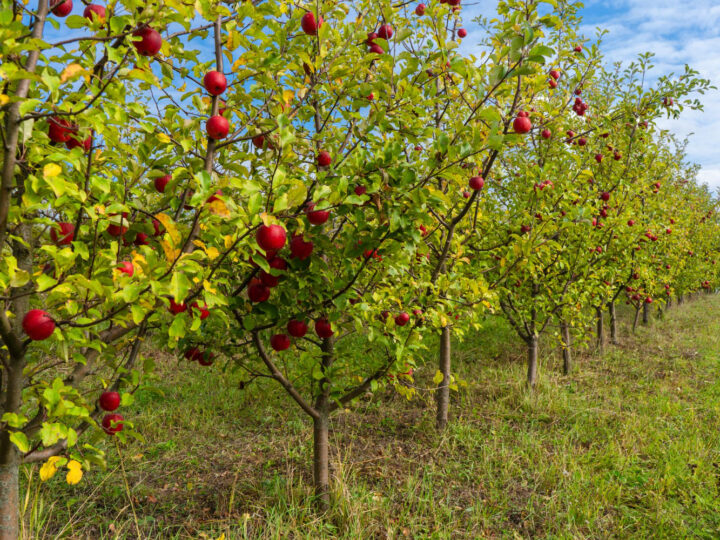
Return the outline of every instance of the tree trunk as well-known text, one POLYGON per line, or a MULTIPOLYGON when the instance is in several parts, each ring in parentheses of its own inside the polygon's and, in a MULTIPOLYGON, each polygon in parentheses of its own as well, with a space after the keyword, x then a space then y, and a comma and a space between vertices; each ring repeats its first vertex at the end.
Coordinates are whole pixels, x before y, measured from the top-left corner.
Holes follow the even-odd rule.
POLYGON ((597 321, 596 326, 596 333, 597 341, 596 339, 597 350, 600 355, 604 354, 605 333, 604 324, 604 311, 602 306, 596 307, 596 317, 597 321))
POLYGON ((637 325, 639 320, 641 310, 639 309, 641 308, 636 308, 636 310, 633 322, 633 326, 632 328, 633 334, 635 334, 637 325))
POLYGON ((642 319, 643 325, 647 325, 649 322, 649 304, 647 303, 643 303, 642 315, 642 319))
POLYGON ((682 305, 684 302, 684 298, 682 294, 680 294, 679 296, 678 294, 677 301, 678 305, 682 305))
POLYGON ((531 388, 535 388, 537 381, 537 372, 538 368, 537 364, 538 356, 538 338, 537 334, 533 334, 527 341, 528 352, 527 375, 527 385, 531 388))
POLYGON ((314 447, 313 470, 313 476, 315 492, 319 508, 323 511, 327 511, 330 504, 329 481, 329 416, 327 410, 320 411, 320 416, 314 420, 314 447))
POLYGON ((670 309, 672 306, 672 300, 669 296, 666 303, 666 311, 670 309))
POLYGON ((436 420, 436 429, 441 432, 446 428, 448 421, 449 402, 450 394, 451 366, 451 330, 449 326, 444 326, 441 331, 440 347, 439 370, 443 376, 436 390, 437 411, 436 420))
POLYGON ((564 320, 561 324, 562 351, 563 357, 563 372, 565 375, 569 375, 572 369, 571 348, 570 327, 564 320))
POLYGON ((610 318, 610 338, 613 345, 618 345, 617 321, 616 308, 614 301, 608 303, 610 318))

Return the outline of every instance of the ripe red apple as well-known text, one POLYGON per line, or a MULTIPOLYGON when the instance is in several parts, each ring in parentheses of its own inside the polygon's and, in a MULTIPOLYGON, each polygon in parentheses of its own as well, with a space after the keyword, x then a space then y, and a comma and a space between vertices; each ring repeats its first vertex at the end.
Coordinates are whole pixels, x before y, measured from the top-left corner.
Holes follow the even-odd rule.
POLYGON ((470 178, 469 183, 469 187, 473 190, 478 191, 482 189, 484 185, 484 179, 479 176, 475 176, 470 178))
POLYGON ((598 153, 598 154, 595 155, 594 158, 595 159, 597 163, 601 163, 603 159, 603 155, 598 153))
POLYGON ((548 140, 546 139, 550 139, 552 137, 552 133, 549 129, 545 128, 541 133, 542 138, 548 140))
POLYGON ((294 235, 290 242, 290 246, 291 256, 298 259, 303 260, 307 259, 312 253, 314 246, 313 242, 304 240, 302 235, 294 235))
POLYGON ((381 55, 385 53, 384 49, 378 44, 376 43, 371 43, 369 47, 369 52, 381 55))
POLYGON ((153 236, 158 236, 163 233, 162 232, 162 228, 161 230, 162 225, 159 220, 153 218, 152 223, 154 229, 154 233, 153 236))
POLYGON ((421 3, 416 6, 415 13, 418 16, 423 16, 425 13, 426 8, 425 4, 421 3))
POLYGON ((178 303, 174 301, 175 300, 171 298, 169 301, 169 311, 174 315, 184 312, 187 310, 187 305, 184 303, 178 303))
POLYGON ((325 318, 320 318, 315 323, 315 330, 318 337, 323 338, 327 338, 331 337, 334 333, 332 329, 331 323, 325 318))
POLYGON ((73 5, 72 0, 56 0, 51 3, 50 7, 53 14, 59 17, 64 17, 68 15, 72 11, 73 5))
POLYGON ((622 156, 619 152, 615 151, 613 155, 613 159, 616 161, 617 161, 621 160, 622 156))
POLYGON ((92 137, 88 136, 85 140, 81 141, 76 137, 71 136, 69 140, 65 142, 65 146, 70 150, 77 148, 83 148, 83 151, 87 153, 90 151, 92 144, 92 137))
POLYGON ((287 326, 287 330, 290 335, 294 337, 299 338, 303 337, 307 332, 308 326, 305 322, 294 319, 288 322, 287 326))
POLYGON ((322 17, 320 17, 319 22, 317 22, 314 14, 310 12, 306 12, 303 16, 301 20, 301 27, 304 32, 308 35, 317 35, 317 32, 324 22, 322 17))
POLYGON ((148 245, 149 243, 148 238, 149 238, 147 234, 141 232, 136 235, 134 242, 136 246, 148 245))
POLYGON ((395 317, 395 321, 396 325, 401 326, 405 326, 409 321, 410 317, 408 313, 406 312, 402 312, 395 317))
POLYGON ((215 354, 207 351, 199 355, 198 359, 198 363, 203 366, 209 366, 213 364, 215 354))
POLYGON ((528 117, 518 115, 518 117, 514 119, 513 124, 513 128, 516 133, 521 134, 525 134, 531 131, 532 127, 532 123, 528 117))
POLYGON ((462 194, 464 198, 468 199, 471 195, 470 191, 464 190, 462 194))
POLYGON ((285 334, 276 334, 272 336, 270 342, 271 346, 274 350, 278 352, 286 350, 290 347, 291 343, 289 337, 285 334))
POLYGON ((463 28, 462 28, 458 30, 457 34, 459 38, 465 38, 467 35, 467 31, 463 28))
POLYGON ((582 52, 583 48, 582 45, 576 45, 573 50, 578 53, 581 52, 582 52))
POLYGON ((251 139, 252 143, 256 148, 261 149, 264 147, 265 140, 265 136, 261 134, 256 136, 251 139))
POLYGON ((134 272, 134 266, 132 262, 128 261, 124 261, 122 262, 121 262, 117 269, 120 273, 124 273, 131 277, 133 276, 134 272))
POLYGON ((204 86, 208 93, 214 96, 222 94, 227 89, 227 81, 225 76, 223 73, 216 71, 209 71, 204 75, 203 82, 204 86))
POLYGON ((139 53, 144 56, 153 56, 159 52, 162 44, 162 37, 157 31, 148 26, 144 26, 136 30, 132 35, 142 39, 138 41, 133 41, 133 45, 139 53))
POLYGON ((559 80, 560 76, 560 72, 558 70, 552 69, 554 70, 550 70, 549 75, 555 80, 559 80))
POLYGON ((330 165, 332 161, 331 155, 325 150, 319 152, 316 158, 317 164, 322 167, 326 167, 330 165))
POLYGON ((31 309, 24 317, 22 323, 23 329, 31 340, 39 341, 44 340, 51 336, 55 329, 55 323, 48 313, 42 310, 36 309, 31 309))
POLYGON ((393 37, 394 31, 391 25, 386 23, 380 26, 377 33, 378 37, 382 39, 389 40, 393 37))
POLYGON ((600 196, 600 199, 604 201, 608 201, 610 198, 610 193, 608 192, 602 192, 600 196))
POLYGON ((170 174, 160 177, 154 179, 154 186, 157 191, 161 193, 165 193, 165 188, 172 178, 170 174))
POLYGON ((123 423, 124 418, 122 415, 115 413, 112 413, 105 415, 102 421, 102 426, 105 432, 110 435, 114 435, 118 432, 122 431, 124 426, 123 423))
POLYGON ((206 130, 209 137, 216 140, 225 138, 228 134, 229 130, 229 121, 224 117, 220 115, 215 115, 208 119, 206 126, 206 130))
POLYGON ((56 227, 51 228, 50 232, 50 236, 53 243, 59 246, 64 245, 69 245, 73 241, 75 228, 74 224, 66 222, 59 222, 56 227), (58 228, 60 233, 58 235, 58 228))
POLYGON ((359 196, 363 195, 366 193, 367 189, 365 186, 359 185, 354 188, 354 193, 359 196))
POLYGON ((273 288, 279 284, 280 278, 279 276, 274 276, 264 271, 260 271, 259 277, 262 284, 269 288, 273 288))
MULTIPOLYGON (((128 223, 127 219, 128 212, 123 212, 118 224, 111 222, 108 226, 107 231, 110 235, 114 237, 118 237, 122 236, 127 232, 128 228, 127 223, 128 223)), ((111 216, 118 215, 116 214, 111 214, 111 216)))
POLYGON ((202 353, 199 349, 198 347, 191 347, 185 351, 184 356, 188 361, 195 361, 202 357, 202 353))
POLYGON ((558 84, 556 81, 551 79, 551 80, 548 81, 548 84, 549 88, 553 89, 557 88, 558 84))
POLYGON ((115 391, 106 391, 101 394, 99 400, 99 404, 102 409, 106 411, 114 411, 119 407, 121 400, 120 394, 115 391))
POLYGON ((259 246, 266 252, 273 252, 279 250, 285 245, 286 239, 286 230, 280 225, 275 224, 271 225, 261 225, 256 232, 256 240, 259 246))
POLYGON ((50 117, 48 120, 48 135, 51 141, 58 143, 65 143, 69 141, 75 129, 68 121, 62 118, 50 117))
POLYGON ((86 18, 92 21, 95 20, 104 20, 106 17, 106 11, 104 6, 94 4, 86 5, 83 15, 86 18))
POLYGON ((310 223, 314 225, 321 225, 325 223, 329 219, 330 215, 330 210, 314 210, 315 204, 310 202, 307 206, 306 215, 310 223))
POLYGON ((196 301, 191 303, 190 308, 190 312, 191 316, 194 316, 194 311, 196 310, 200 312, 200 320, 204 320, 209 317, 210 313, 211 312, 207 309, 207 305, 201 306, 196 301))
POLYGON ((259 280, 254 279, 251 283, 248 288, 248 297, 252 303, 259 303, 264 302, 268 300, 270 296, 270 289, 259 280))

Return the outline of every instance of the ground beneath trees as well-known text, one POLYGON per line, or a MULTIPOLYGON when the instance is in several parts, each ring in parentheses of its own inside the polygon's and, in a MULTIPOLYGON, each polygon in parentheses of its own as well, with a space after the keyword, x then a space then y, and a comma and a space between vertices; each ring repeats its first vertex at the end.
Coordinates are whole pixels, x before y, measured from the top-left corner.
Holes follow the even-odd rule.
POLYGON ((207 538, 350 539, 393 538, 720 538, 720 296, 704 296, 673 309, 631 338, 625 316, 621 346, 609 347, 604 357, 577 355, 574 375, 562 377, 557 352, 547 343, 542 351, 540 386, 532 395, 524 389, 524 352, 509 329, 494 319, 468 343, 456 344, 455 367, 468 386, 453 398, 451 426, 442 437, 435 434, 430 386, 435 367, 429 364, 418 371, 419 397, 410 402, 388 389, 333 418, 334 506, 324 520, 315 514, 310 501, 311 426, 289 399, 270 382, 239 388, 237 374, 222 375, 157 354, 160 376, 138 395, 136 410, 127 412, 147 439, 121 449, 122 464, 113 445, 107 445, 109 469, 88 471, 78 486, 66 486, 61 475, 39 485, 37 466, 26 471, 30 478, 23 521, 25 538, 207 538))

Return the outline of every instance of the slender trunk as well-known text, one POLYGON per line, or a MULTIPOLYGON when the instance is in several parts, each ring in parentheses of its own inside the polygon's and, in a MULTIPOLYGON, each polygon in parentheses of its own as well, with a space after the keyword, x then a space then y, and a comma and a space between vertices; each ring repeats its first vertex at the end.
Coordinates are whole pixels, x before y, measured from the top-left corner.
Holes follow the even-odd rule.
POLYGON ((563 352, 563 373, 566 375, 570 374, 572 368, 571 347, 570 329, 568 324, 565 322, 561 322, 562 354, 563 352))
POLYGON ((537 364, 538 356, 538 343, 539 339, 537 334, 533 334, 527 341, 528 352, 527 375, 527 385, 531 388, 535 388, 537 381, 537 372, 538 368, 537 364))
MULTIPOLYGON (((329 476, 329 418, 331 385, 329 379, 325 376, 319 382, 319 391, 315 403, 315 408, 318 413, 318 418, 314 418, 314 442, 313 477, 317 504, 320 510, 324 512, 328 510, 330 505, 329 476)), ((321 366, 325 375, 335 360, 334 349, 334 337, 323 339, 322 346, 322 357, 321 366)))
POLYGON ((649 322, 649 304, 647 303, 643 303, 642 315, 642 319, 643 325, 647 325, 649 322))
POLYGON ((439 371, 444 375, 436 390, 437 411, 436 420, 436 429, 441 432, 446 428, 448 421, 449 402, 450 394, 451 364, 451 330, 449 326, 444 326, 441 331, 439 363, 439 371))
POLYGON ((680 294, 679 296, 678 294, 677 301, 678 305, 682 305, 684 302, 684 298, 682 294, 680 294))
POLYGON ((320 416, 314 420, 314 444, 313 477, 315 491, 319 508, 323 511, 327 511, 330 504, 329 481, 329 416, 327 410, 320 411, 320 416))
POLYGON ((596 317, 597 321, 596 326, 596 339, 597 351, 600 355, 604 354, 605 333, 604 324, 604 311, 602 306, 596 307, 596 317))
POLYGON ((633 325, 632 330, 634 335, 635 334, 637 325, 639 321, 640 313, 641 312, 640 308, 636 308, 635 316, 634 317, 633 325))
POLYGON ((665 311, 669 310, 672 306, 672 300, 669 296, 666 303, 665 311))
POLYGON ((617 320, 616 309, 614 301, 608 303, 610 318, 610 337, 612 345, 617 345, 618 343, 617 320))

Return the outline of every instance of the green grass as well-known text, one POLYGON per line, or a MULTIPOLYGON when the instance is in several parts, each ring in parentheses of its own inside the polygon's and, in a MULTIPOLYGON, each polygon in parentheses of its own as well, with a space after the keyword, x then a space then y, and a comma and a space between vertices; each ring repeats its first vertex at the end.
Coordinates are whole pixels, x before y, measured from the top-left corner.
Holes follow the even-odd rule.
MULTIPOLYGON (((351 538, 720 538, 720 308, 720 297, 712 296, 677 307, 633 338, 627 336, 629 316, 623 317, 622 345, 608 348, 604 357, 577 355, 574 375, 562 377, 557 350, 542 349, 540 386, 533 394, 524 389, 524 352, 509 329, 495 318, 469 342, 455 345, 455 370, 469 385, 453 398, 451 423, 445 435, 435 434, 431 392, 422 390, 412 402, 387 389, 334 417, 332 438, 333 506, 325 517, 313 510, 310 482, 311 428, 297 407, 270 381, 240 389, 236 379, 157 356, 162 368, 158 386, 163 395, 149 391, 139 392, 136 407, 127 413, 148 441, 122 448, 123 475, 116 450, 108 445, 109 469, 88 471, 79 486, 66 486, 60 476, 39 485, 35 468, 25 518, 26 538, 136 538, 208 538, 351 538)), ((418 370, 416 385, 429 389, 435 368, 430 364, 418 370)))

